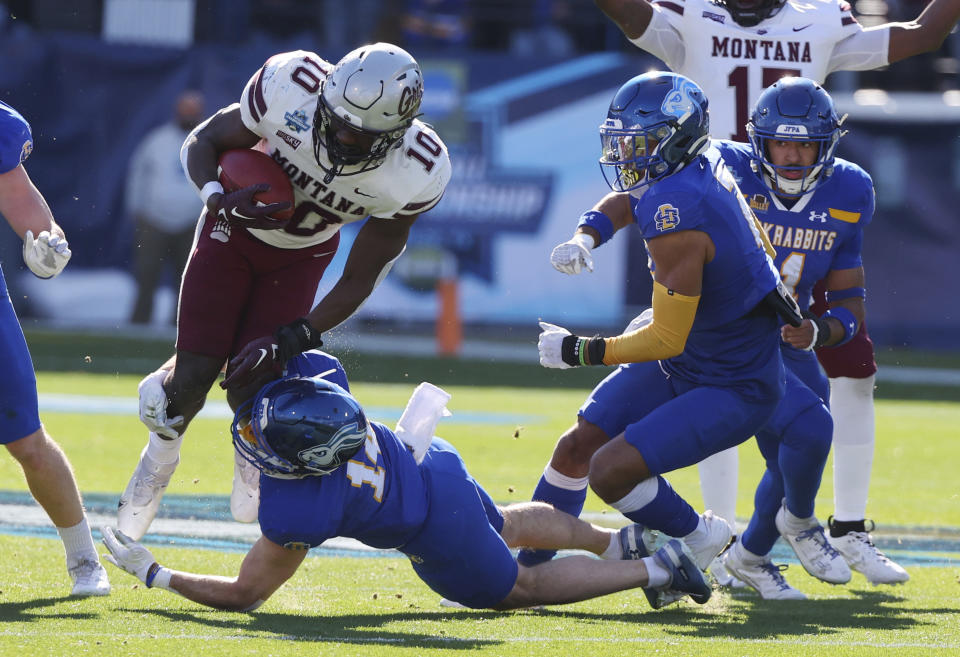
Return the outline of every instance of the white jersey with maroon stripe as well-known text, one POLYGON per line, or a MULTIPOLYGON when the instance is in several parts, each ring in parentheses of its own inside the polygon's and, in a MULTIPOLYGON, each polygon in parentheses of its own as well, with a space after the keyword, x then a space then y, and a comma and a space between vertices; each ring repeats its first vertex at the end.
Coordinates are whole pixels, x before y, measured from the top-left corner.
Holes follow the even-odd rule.
MULTIPOLYGON (((294 216, 283 230, 250 230, 258 239, 280 248, 303 248, 328 240, 344 224, 361 220, 368 216, 387 218, 404 218, 427 211, 438 203, 451 176, 451 165, 446 147, 431 127, 415 119, 399 146, 391 149, 382 165, 359 173, 337 176, 328 185, 323 182, 325 174, 315 160, 312 129, 321 83, 334 66, 309 51, 293 51, 272 56, 246 85, 240 102, 241 116, 246 127, 263 138, 256 148, 266 153, 283 166, 293 185, 295 200, 294 216)), ((360 167, 346 167, 343 174, 349 174, 360 167)))
POLYGON ((737 24, 722 5, 710 0, 652 0, 655 15, 644 34, 631 42, 662 60, 673 71, 691 78, 703 88, 708 99, 712 137, 747 141, 745 126, 754 103, 764 89, 786 75, 802 76, 822 83, 829 73, 838 70, 866 70, 887 64, 888 29, 863 30, 845 0, 788 0, 780 11, 753 27, 743 27, 737 24))

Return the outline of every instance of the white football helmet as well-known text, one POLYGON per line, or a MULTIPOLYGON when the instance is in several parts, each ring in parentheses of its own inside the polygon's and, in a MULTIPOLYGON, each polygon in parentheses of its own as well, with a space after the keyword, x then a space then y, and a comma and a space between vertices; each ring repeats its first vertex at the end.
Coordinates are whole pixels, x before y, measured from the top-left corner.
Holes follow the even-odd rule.
POLYGON ((406 130, 418 113, 423 91, 423 78, 417 62, 403 49, 388 43, 376 43, 353 50, 341 59, 323 83, 319 97, 313 131, 315 156, 318 164, 326 173, 325 182, 329 183, 335 176, 356 174, 376 167, 383 163, 390 149, 399 146, 406 130), (346 130, 353 134, 348 144, 336 135, 346 130))

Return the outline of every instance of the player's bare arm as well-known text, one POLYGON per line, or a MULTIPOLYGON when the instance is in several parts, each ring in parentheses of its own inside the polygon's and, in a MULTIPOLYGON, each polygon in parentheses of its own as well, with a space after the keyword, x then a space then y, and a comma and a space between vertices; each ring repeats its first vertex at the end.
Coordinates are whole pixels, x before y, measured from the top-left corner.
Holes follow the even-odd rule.
POLYGON ((307 554, 306 550, 285 548, 261 536, 245 557, 237 578, 228 578, 209 575, 199 575, 174 571, 170 581, 170 588, 190 600, 215 608, 229 610, 252 610, 264 602, 295 573, 307 554))
MULTIPOLYGON (((843 294, 847 291, 862 291, 865 285, 865 275, 862 267, 848 269, 831 270, 824 279, 828 293, 833 292, 844 298, 833 300, 829 302, 830 309, 844 308, 850 311, 855 319, 857 329, 865 320, 865 298, 858 293, 843 294)), ((798 327, 785 326, 781 328, 781 336, 785 342, 798 349, 808 349, 815 340, 819 331, 815 326, 815 319, 808 318, 798 327)), ((845 328, 842 322, 834 316, 819 319, 827 324, 828 337, 815 346, 835 346, 843 340, 845 335, 845 328)))
POLYGON ((324 332, 340 324, 352 315, 372 292, 393 260, 402 252, 416 217, 387 219, 370 217, 358 233, 347 259, 342 276, 331 290, 308 315, 311 326, 318 332, 324 332))
POLYGON ((705 232, 694 230, 687 230, 660 236, 647 241, 648 251, 655 265, 654 280, 668 289, 687 296, 698 296, 701 290, 704 265, 713 260, 714 248, 712 240, 705 232))
POLYGON ((914 21, 903 23, 895 23, 887 24, 890 30, 888 60, 890 64, 921 53, 934 51, 940 48, 960 17, 960 0, 933 0, 914 21))
POLYGON ((634 39, 641 37, 645 32, 650 22, 653 13, 653 9, 647 0, 595 0, 595 4, 620 28, 627 38, 634 39))
POLYGON ((229 363, 227 376, 220 384, 223 389, 241 389, 255 385, 265 365, 275 362, 284 362, 297 353, 322 345, 321 334, 343 322, 354 313, 388 272, 393 260, 401 254, 416 216, 386 219, 370 217, 358 233, 347 259, 342 276, 333 288, 308 315, 279 330, 277 336, 267 336, 249 343, 229 363), (273 359, 266 359, 260 354, 272 353, 273 359))
POLYGON ((23 166, 20 165, 0 176, 0 212, 7 220, 13 230, 22 238, 28 229, 37 235, 44 230, 63 238, 64 233, 54 220, 50 209, 40 192, 34 185, 23 166))
MULTIPOLYGON (((260 137, 248 129, 242 122, 239 103, 235 103, 220 110, 206 121, 201 124, 189 135, 183 146, 185 167, 189 177, 198 189, 202 189, 206 183, 218 180, 218 153, 235 148, 250 148, 260 141, 260 137)), ((211 194, 206 200, 207 208, 215 212, 222 194, 211 194)))
POLYGON ((285 548, 261 536, 244 558, 238 575, 233 578, 189 573, 167 569, 158 563, 149 549, 113 528, 103 527, 104 544, 110 552, 106 558, 118 567, 137 577, 149 587, 164 588, 200 604, 224 610, 251 611, 257 608, 294 574, 307 554, 307 550, 285 548))

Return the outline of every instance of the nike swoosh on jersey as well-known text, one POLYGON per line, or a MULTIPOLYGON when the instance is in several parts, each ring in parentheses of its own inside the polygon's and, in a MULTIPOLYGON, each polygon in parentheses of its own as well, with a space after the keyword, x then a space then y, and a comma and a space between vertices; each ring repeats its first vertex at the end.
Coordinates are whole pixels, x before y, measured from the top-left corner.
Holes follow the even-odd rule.
POLYGON ((359 195, 370 198, 376 198, 376 196, 374 195, 367 194, 359 190, 360 189, 355 187, 354 192, 359 195))
POLYGON ((316 258, 325 256, 330 255, 336 253, 336 251, 329 251, 331 252, 327 252, 315 254, 312 257, 316 258))
POLYGON ((792 28, 794 32, 798 32, 803 30, 811 26, 813 24, 809 24, 804 26, 797 28, 799 27, 794 27, 792 28))

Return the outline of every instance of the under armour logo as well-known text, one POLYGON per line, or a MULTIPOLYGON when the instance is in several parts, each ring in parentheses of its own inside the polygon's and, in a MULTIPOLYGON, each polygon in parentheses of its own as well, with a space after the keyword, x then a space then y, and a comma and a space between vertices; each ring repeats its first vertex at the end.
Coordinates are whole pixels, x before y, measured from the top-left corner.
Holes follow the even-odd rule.
POLYGON ((820 213, 814 212, 816 211, 811 210, 809 217, 809 221, 816 222, 818 219, 820 223, 826 223, 828 214, 826 212, 820 213))

